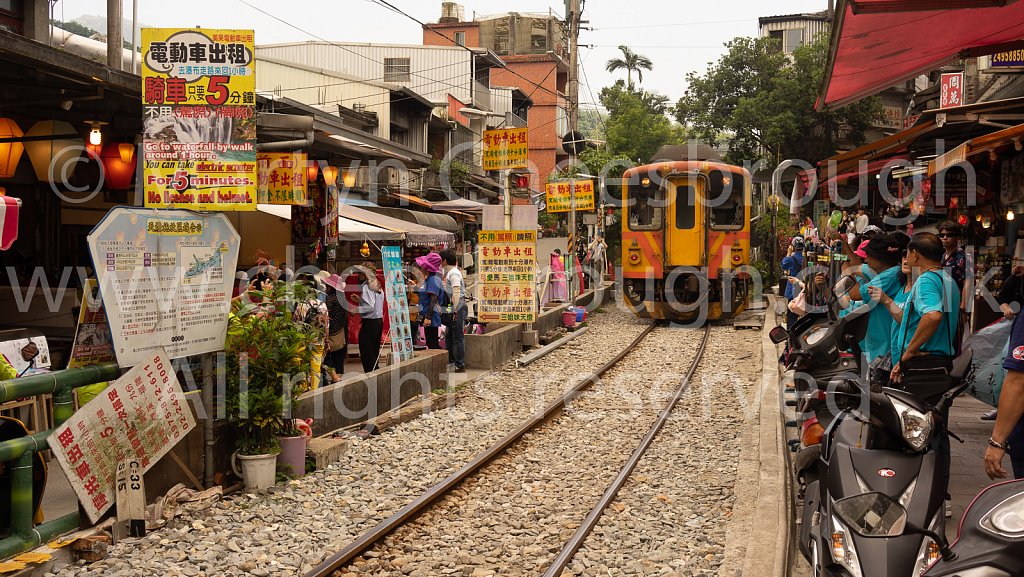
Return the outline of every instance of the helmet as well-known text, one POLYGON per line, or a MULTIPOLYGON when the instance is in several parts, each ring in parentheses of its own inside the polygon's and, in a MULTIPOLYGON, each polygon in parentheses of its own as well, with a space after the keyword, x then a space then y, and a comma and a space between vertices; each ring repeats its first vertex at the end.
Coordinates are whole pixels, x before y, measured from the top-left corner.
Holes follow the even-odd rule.
POLYGON ((792 248, 795 250, 802 250, 806 247, 803 239, 799 237, 793 239, 792 244, 792 248))

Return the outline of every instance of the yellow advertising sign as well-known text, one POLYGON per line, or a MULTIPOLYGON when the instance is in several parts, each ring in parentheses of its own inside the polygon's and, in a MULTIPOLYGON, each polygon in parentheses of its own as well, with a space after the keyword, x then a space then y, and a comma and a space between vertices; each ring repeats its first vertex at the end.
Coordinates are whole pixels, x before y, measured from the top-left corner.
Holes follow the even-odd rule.
POLYGON ((143 28, 142 33, 143 177, 146 208, 184 208, 196 210, 256 210, 257 197, 254 36, 251 30, 143 28))
POLYGON ((509 129, 485 130, 483 140, 483 170, 497 170, 521 168, 528 168, 528 128, 513 128, 509 129))
POLYGON ((292 153, 258 153, 257 158, 258 180, 258 203, 269 204, 308 206, 309 202, 307 195, 307 155, 303 153, 292 153))
POLYGON ((479 283, 478 318, 483 322, 533 323, 536 316, 536 231, 522 230, 485 230, 479 232, 478 241, 479 283))
MULTIPOLYGON (((546 211, 550 213, 563 212, 569 212, 571 209, 573 182, 557 182, 547 184, 546 191, 546 211)), ((593 180, 576 180, 575 185, 575 202, 577 210, 586 211, 595 210, 595 196, 593 180)))

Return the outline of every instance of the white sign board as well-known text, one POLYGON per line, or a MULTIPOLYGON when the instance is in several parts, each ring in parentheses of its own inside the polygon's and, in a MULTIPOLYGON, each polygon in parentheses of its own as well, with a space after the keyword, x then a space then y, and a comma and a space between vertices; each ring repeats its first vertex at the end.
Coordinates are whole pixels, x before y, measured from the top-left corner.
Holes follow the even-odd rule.
POLYGON ((114 502, 116 490, 116 470, 118 463, 130 458, 137 459, 144 473, 195 427, 196 423, 167 356, 162 349, 157 349, 83 407, 49 436, 48 443, 79 499, 91 522, 95 523, 114 502))
POLYGON ((123 367, 133 366, 145 359, 158 347, 163 347, 171 359, 222 350, 225 338, 240 237, 224 214, 202 214, 189 211, 119 207, 111 210, 87 238, 100 286, 118 362, 123 367))

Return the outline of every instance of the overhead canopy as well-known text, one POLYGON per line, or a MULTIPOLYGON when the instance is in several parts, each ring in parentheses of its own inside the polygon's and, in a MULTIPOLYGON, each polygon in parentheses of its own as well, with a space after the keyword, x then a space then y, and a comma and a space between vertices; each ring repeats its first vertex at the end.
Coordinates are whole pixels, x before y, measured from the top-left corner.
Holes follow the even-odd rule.
POLYGON ((272 215, 281 218, 288 220, 291 220, 291 205, 260 204, 257 204, 257 211, 272 215))
POLYGON ((946 153, 930 161, 928 167, 928 175, 930 176, 964 161, 971 156, 994 150, 1002 146, 1012 144, 1019 150, 1024 136, 1024 124, 1022 124, 968 140, 946 153))
POLYGON ((395 232, 404 233, 406 242, 413 245, 453 244, 456 238, 452 233, 405 221, 368 210, 348 205, 340 205, 339 210, 341 216, 350 219, 395 232))
POLYGON ((455 211, 475 213, 482 213, 484 204, 479 202, 462 198, 457 199, 432 203, 432 209, 442 211, 455 211))
POLYGON ((908 145, 936 128, 934 120, 928 119, 908 129, 856 148, 847 152, 841 153, 819 162, 820 171, 831 171, 838 175, 849 172, 859 166, 861 160, 870 162, 880 159, 886 159, 895 154, 905 151, 908 145), (830 168, 834 162, 835 168, 830 168))
POLYGON ((411 223, 413 223, 439 230, 451 232, 458 232, 460 228, 454 219, 450 216, 443 214, 439 214, 410 210, 402 208, 384 207, 373 207, 366 210, 385 215, 411 223))
POLYGON ((882 172, 886 168, 902 167, 906 165, 907 155, 900 155, 894 157, 884 158, 862 163, 855 170, 834 175, 829 177, 825 183, 827 190, 831 190, 838 184, 844 184, 851 178, 857 178, 882 172))
MULTIPOLYGON (((383 228, 341 216, 338 223, 339 239, 343 241, 357 241, 372 240, 376 241, 391 240, 401 240, 405 238, 404 232, 383 228)), ((257 211, 272 215, 284 219, 291 220, 291 205, 257 204, 257 211)))
POLYGON ((402 193, 394 192, 390 193, 390 194, 398 199, 400 204, 405 205, 410 204, 426 208, 431 208, 432 203, 419 197, 402 193))
POLYGON ((1024 2, 1005 3, 999 0, 967 0, 943 2, 924 2, 920 0, 840 0, 836 9, 825 79, 816 105, 818 109, 839 107, 879 92, 901 82, 937 69, 958 58, 990 54, 1024 46, 1024 2), (918 6, 932 6, 945 5, 944 9, 920 10, 918 6), (964 6, 987 6, 991 7, 964 8, 964 6))

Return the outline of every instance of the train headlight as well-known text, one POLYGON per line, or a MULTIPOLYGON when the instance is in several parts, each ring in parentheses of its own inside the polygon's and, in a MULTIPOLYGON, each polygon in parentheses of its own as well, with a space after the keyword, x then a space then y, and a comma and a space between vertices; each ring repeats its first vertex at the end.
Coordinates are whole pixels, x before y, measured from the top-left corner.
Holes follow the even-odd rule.
POLYGON ((643 177, 640 182, 643 187, 645 187, 649 186, 651 182, 650 178, 646 177, 643 177))
POLYGON ((742 254, 740 253, 733 253, 732 258, 732 262, 735 264, 739 264, 742 260, 742 254))

